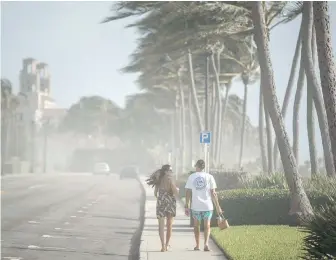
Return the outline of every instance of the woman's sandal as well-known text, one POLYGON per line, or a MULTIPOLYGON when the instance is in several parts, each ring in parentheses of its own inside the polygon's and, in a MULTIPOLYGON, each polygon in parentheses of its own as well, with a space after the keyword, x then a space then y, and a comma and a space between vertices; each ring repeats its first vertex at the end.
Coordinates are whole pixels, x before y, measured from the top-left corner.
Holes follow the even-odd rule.
POLYGON ((204 251, 211 251, 208 246, 204 246, 204 251))
POLYGON ((194 251, 200 251, 200 248, 196 247, 195 246, 194 251))

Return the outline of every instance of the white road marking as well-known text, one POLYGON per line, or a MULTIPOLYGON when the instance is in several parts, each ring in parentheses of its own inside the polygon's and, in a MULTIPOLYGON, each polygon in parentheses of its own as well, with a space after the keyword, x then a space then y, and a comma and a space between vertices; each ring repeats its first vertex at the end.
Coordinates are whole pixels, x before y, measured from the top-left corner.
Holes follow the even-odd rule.
MULTIPOLYGON (((74 237, 70 236, 58 236, 46 235, 42 235, 43 238, 47 238, 62 239, 70 239, 74 237)), ((84 240, 88 238, 84 237, 75 237, 75 239, 77 239, 84 240)))
POLYGON ((79 213, 83 213, 83 211, 81 210, 76 211, 79 213))
POLYGON ((32 189, 39 188, 46 186, 45 184, 40 184, 42 185, 34 185, 29 187, 28 189, 32 189))
POLYGON ((3 257, 3 259, 16 260, 21 260, 24 258, 20 257, 3 257))
POLYGON ((66 225, 67 225, 71 224, 68 222, 63 223, 66 225))
POLYGON ((88 208, 84 206, 81 208, 86 209, 88 208))
POLYGON ((78 216, 71 216, 71 218, 76 218, 78 216))
POLYGON ((68 248, 54 247, 41 247, 33 245, 29 245, 28 248, 29 249, 33 249, 40 250, 38 249, 51 250, 65 250, 68 248))
POLYGON ((61 228, 53 228, 56 230, 61 230, 61 228))
POLYGON ((38 249, 41 247, 34 245, 30 245, 29 244, 28 249, 38 249))
POLYGON ((67 231, 69 232, 78 231, 74 229, 58 228, 55 228, 55 230, 67 231))
POLYGON ((28 221, 29 224, 39 224, 41 222, 35 221, 28 221))

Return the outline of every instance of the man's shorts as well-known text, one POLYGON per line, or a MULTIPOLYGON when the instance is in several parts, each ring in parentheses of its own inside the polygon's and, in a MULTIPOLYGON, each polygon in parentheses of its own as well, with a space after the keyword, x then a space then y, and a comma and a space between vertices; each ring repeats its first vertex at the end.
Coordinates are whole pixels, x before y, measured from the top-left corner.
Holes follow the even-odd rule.
POLYGON ((204 220, 210 220, 212 218, 213 212, 214 211, 196 211, 192 210, 192 214, 193 218, 199 221, 204 220))

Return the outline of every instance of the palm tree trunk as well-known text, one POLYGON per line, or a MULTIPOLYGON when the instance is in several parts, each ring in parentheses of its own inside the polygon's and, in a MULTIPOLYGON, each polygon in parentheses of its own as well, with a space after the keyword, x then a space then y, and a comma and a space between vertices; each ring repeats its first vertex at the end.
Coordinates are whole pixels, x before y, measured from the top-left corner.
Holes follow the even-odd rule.
POLYGON ((259 139, 261 152, 260 152, 262 164, 263 173, 266 173, 267 171, 267 163, 266 150, 264 134, 264 106, 263 101, 262 86, 260 81, 260 86, 259 105, 259 139))
POLYGON ((216 98, 217 108, 217 114, 218 118, 216 126, 216 140, 215 147, 215 160, 218 164, 218 157, 217 155, 219 152, 221 144, 220 139, 221 141, 220 135, 222 134, 221 132, 222 126, 221 128, 222 119, 221 121, 222 115, 222 101, 220 88, 219 73, 216 67, 216 63, 213 55, 212 54, 211 59, 212 65, 215 77, 216 89, 216 94, 217 100, 216 98))
POLYGON ((192 98, 195 114, 196 112, 196 117, 199 130, 199 132, 203 131, 204 129, 204 124, 203 124, 200 112, 200 110, 198 102, 196 89, 194 77, 193 66, 192 59, 192 55, 190 49, 188 49, 188 55, 187 55, 189 67, 190 82, 190 86, 192 94, 192 98))
POLYGON ((313 9, 312 2, 304 2, 303 7, 304 30, 303 37, 303 47, 305 62, 304 61, 305 66, 307 81, 311 83, 313 87, 313 97, 316 110, 318 117, 319 124, 321 133, 326 169, 328 176, 335 176, 335 171, 330 139, 327 122, 327 117, 326 112, 323 106, 323 99, 317 79, 315 73, 312 55, 311 42, 312 35, 313 17, 313 9))
MULTIPOLYGON (((311 176, 316 176, 318 172, 317 160, 316 151, 315 128, 315 117, 313 111, 315 111, 315 107, 313 101, 313 96, 312 89, 313 87, 309 81, 307 84, 307 128, 308 140, 309 148, 311 172, 311 176)), ((315 31, 313 28, 312 44, 312 48, 313 62, 315 68, 316 66, 316 36, 315 31)))
MULTIPOLYGON (((294 80, 296 75, 297 65, 299 60, 300 54, 301 44, 302 32, 301 34, 302 29, 300 29, 300 32, 298 37, 294 54, 292 62, 292 65, 288 82, 283 102, 281 112, 284 119, 285 119, 290 99, 290 98, 294 84, 294 80)), ((277 141, 275 138, 274 149, 273 149, 274 169, 277 170, 278 168, 278 146, 277 141)))
POLYGON ((264 110, 265 116, 266 128, 267 146, 268 168, 267 170, 268 174, 272 174, 274 170, 273 160, 272 157, 273 155, 272 150, 273 146, 272 137, 272 128, 271 124, 270 115, 265 101, 264 104, 264 110))
POLYGON ((309 200, 304 190, 301 178, 298 172, 296 161, 293 155, 285 128, 283 119, 279 107, 279 103, 276 94, 273 70, 269 52, 267 28, 265 23, 263 10, 260 2, 253 2, 252 7, 252 19, 255 30, 255 39, 261 70, 261 76, 263 91, 264 102, 266 103, 272 121, 279 147, 280 154, 284 168, 286 178, 291 195, 291 206, 290 215, 296 212, 300 212, 303 219, 309 219, 313 214, 313 210, 309 200))
POLYGON ((213 82, 212 87, 212 111, 210 117, 210 123, 212 134, 213 140, 211 145, 210 146, 210 158, 212 164, 215 165, 217 164, 215 154, 216 148, 216 144, 218 141, 217 131, 218 119, 218 113, 217 106, 218 108, 218 103, 216 99, 217 92, 216 89, 216 84, 217 83, 213 82))
POLYGON ((174 123, 175 142, 174 145, 174 168, 177 172, 179 169, 179 168, 180 146, 181 141, 180 138, 181 138, 180 131, 180 116, 179 99, 179 95, 180 94, 176 93, 175 104, 174 123))
MULTIPOLYGON (((216 149, 215 156, 217 164, 221 165, 220 160, 220 152, 222 145, 222 139, 223 135, 222 130, 222 116, 223 108, 222 99, 221 90, 219 87, 218 93, 219 97, 217 100, 217 109, 218 121, 220 121, 219 125, 217 127, 218 142, 216 145, 216 149)), ((220 75, 221 71, 221 58, 220 60, 221 54, 224 48, 221 48, 217 53, 217 74, 220 75)))
POLYGON ((247 84, 244 84, 244 96, 243 111, 242 120, 241 133, 240 148, 239 161, 238 163, 239 169, 242 168, 243 152, 244 148, 245 126, 246 122, 247 104, 247 99, 248 91, 247 84))
POLYGON ((299 165, 299 116, 300 108, 302 97, 302 93, 305 81, 304 58, 303 60, 303 58, 301 54, 301 58, 299 74, 294 102, 293 113, 293 150, 294 156, 298 165, 299 165))
MULTIPOLYGON (((228 102, 229 93, 232 85, 231 81, 226 84, 226 90, 223 104, 222 108, 221 119, 220 117, 221 123, 221 125, 225 125, 224 124, 226 113, 228 102)), ((223 137, 225 133, 224 132, 225 129, 222 129, 220 133, 221 133, 221 138, 220 142, 221 142, 219 149, 219 151, 217 155, 217 160, 218 162, 221 161, 221 157, 222 149, 224 142, 223 137)))
POLYGON ((170 115, 171 131, 171 147, 170 151, 171 155, 171 161, 168 163, 173 164, 175 156, 176 142, 176 136, 175 117, 175 111, 170 115))
MULTIPOLYGON (((335 93, 336 79, 336 68, 333 55, 333 51, 331 39, 330 24, 330 18, 328 12, 329 9, 328 2, 324 1, 319 2, 314 2, 314 19, 316 34, 317 44, 318 58, 320 71, 320 75, 324 100, 324 103, 328 121, 328 125, 331 142, 333 157, 334 166, 336 167, 336 104, 336 97, 335 93)), ((335 173, 329 172, 328 173, 329 176, 336 176, 335 173)))
POLYGON ((186 123, 185 104, 185 97, 183 87, 181 80, 181 76, 178 71, 178 86, 180 101, 180 105, 181 115, 180 122, 181 142, 180 152, 181 164, 181 173, 183 173, 185 169, 185 159, 186 139, 186 123))
POLYGON ((194 138, 193 123, 193 119, 192 102, 192 94, 190 90, 189 91, 188 106, 189 110, 188 108, 189 127, 189 147, 190 151, 189 152, 190 157, 189 158, 190 165, 193 159, 193 144, 194 138))

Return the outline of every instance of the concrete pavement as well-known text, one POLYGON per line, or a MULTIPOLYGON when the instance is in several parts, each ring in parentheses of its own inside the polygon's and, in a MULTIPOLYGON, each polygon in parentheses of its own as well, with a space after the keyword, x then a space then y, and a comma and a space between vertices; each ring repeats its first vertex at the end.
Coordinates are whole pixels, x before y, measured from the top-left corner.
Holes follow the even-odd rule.
MULTIPOLYGON (((223 254, 211 239, 209 246, 212 251, 210 252, 198 251, 194 251, 195 243, 193 232, 192 228, 189 227, 189 218, 184 215, 184 208, 178 202, 177 209, 177 215, 174 221, 172 237, 170 242, 171 248, 168 252, 160 252, 161 245, 158 233, 158 222, 156 216, 156 200, 153 189, 145 183, 145 178, 141 178, 146 194, 145 217, 144 227, 141 239, 140 252, 140 260, 181 260, 190 259, 199 260, 203 259, 212 260, 224 260, 226 259, 223 254)), ((203 244, 203 232, 201 235, 201 249, 203 244)))
POLYGON ((134 235, 139 228, 140 221, 141 188, 137 180, 132 179, 120 180, 117 175, 105 176, 93 176, 88 174, 78 175, 63 175, 30 176, 31 175, 2 178, 1 197, 2 202, 1 209, 1 259, 12 260, 57 260, 61 259, 78 260, 99 259, 132 260, 137 257, 138 250, 134 235))

